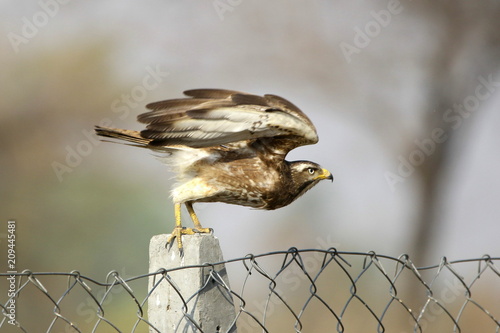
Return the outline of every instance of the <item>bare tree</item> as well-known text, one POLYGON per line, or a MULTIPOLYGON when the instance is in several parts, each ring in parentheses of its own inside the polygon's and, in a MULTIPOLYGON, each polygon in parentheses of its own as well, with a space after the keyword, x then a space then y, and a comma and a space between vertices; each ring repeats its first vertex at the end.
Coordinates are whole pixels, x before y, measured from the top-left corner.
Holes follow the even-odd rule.
POLYGON ((483 93, 488 93, 489 85, 500 65, 500 3, 489 1, 481 1, 472 3, 465 1, 444 2, 426 1, 414 4, 422 15, 433 15, 442 27, 441 47, 431 68, 431 82, 428 93, 430 107, 424 119, 429 129, 441 128, 446 139, 435 146, 435 150, 417 170, 421 181, 421 203, 412 253, 414 261, 419 265, 424 264, 430 253, 440 219, 438 215, 441 200, 440 189, 447 185, 442 182, 449 166, 452 147, 463 121, 469 122, 478 116, 473 114, 481 111, 482 104, 472 105, 470 101, 481 101, 475 95, 479 86, 484 84, 483 93))

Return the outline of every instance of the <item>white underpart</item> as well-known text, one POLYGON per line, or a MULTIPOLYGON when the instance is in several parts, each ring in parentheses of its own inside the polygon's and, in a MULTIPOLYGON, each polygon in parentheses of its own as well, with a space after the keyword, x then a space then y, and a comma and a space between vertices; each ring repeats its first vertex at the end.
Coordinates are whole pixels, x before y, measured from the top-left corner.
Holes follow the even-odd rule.
POLYGON ((185 180, 174 185, 174 187, 171 192, 171 195, 174 203, 182 203, 187 201, 191 201, 208 197, 213 193, 213 188, 203 180, 199 178, 193 176, 192 178, 186 178, 185 180))
POLYGON ((196 173, 192 166, 193 164, 202 159, 208 158, 207 162, 210 163, 210 160, 214 160, 218 157, 217 154, 209 154, 208 152, 198 149, 182 146, 177 147, 169 147, 169 153, 162 154, 162 152, 155 157, 167 166, 170 170, 176 173, 177 183, 172 187, 171 195, 175 203, 182 203, 191 200, 199 199, 205 197, 210 193, 211 187, 199 178, 196 178, 196 173))
MULTIPOLYGON (((156 158, 169 167, 170 170, 176 173, 180 176, 182 176, 190 172, 190 169, 193 164, 202 159, 207 158, 211 156, 208 152, 199 149, 182 146, 174 147, 176 146, 168 147, 168 153, 160 153, 156 155, 156 158)), ((213 160, 218 156, 212 155, 213 160)))

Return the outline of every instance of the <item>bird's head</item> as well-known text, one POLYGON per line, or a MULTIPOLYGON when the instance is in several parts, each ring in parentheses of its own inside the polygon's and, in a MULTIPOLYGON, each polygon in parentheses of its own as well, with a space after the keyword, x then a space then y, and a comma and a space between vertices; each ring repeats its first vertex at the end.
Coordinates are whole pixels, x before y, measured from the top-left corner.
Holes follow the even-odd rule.
POLYGON ((295 162, 290 162, 290 166, 294 189, 297 198, 299 197, 310 189, 320 181, 327 179, 333 181, 333 175, 327 170, 323 168, 319 165, 313 162, 307 161, 293 161, 295 162))

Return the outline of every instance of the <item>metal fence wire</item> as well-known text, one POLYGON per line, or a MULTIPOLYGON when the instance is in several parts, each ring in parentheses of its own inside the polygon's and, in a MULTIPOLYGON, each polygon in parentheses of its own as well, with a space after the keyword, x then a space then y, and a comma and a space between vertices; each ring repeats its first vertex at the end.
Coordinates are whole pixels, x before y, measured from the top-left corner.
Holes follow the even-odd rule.
MULTIPOLYGON (((233 326, 229 331, 246 332, 399 332, 500 332, 500 275, 497 258, 486 256, 480 258, 449 261, 444 257, 434 266, 416 268, 406 254, 397 258, 374 253, 342 252, 332 248, 327 250, 292 248, 288 250, 247 256, 222 262, 175 268, 188 274, 190 270, 203 268, 209 271, 208 279, 232 295, 235 311, 233 326), (229 284, 225 283, 216 268, 223 264, 229 276, 229 284)), ((184 319, 191 322, 190 332, 204 332, 190 314, 197 305, 196 298, 208 284, 193 294, 183 295, 171 275, 173 270, 161 270, 143 275, 128 277, 117 271, 111 271, 103 282, 74 271, 65 273, 24 271, 13 275, 0 273, 0 305, 3 315, 0 325, 0 332, 159 332, 148 320, 147 313, 148 299, 159 284, 170 284, 182 300, 184 319), (152 288, 148 288, 148 279, 153 279, 152 288)))

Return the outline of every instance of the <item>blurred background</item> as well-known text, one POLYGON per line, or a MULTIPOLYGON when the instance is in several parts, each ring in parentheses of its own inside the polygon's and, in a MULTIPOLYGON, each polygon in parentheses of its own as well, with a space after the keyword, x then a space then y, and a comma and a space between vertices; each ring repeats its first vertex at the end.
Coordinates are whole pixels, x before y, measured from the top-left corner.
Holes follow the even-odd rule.
POLYGON ((173 227, 173 206, 168 195, 174 176, 147 151, 98 141, 92 130, 98 124, 131 129, 142 129, 135 119, 149 102, 181 97, 183 90, 195 88, 225 88, 259 94, 271 93, 285 97, 301 108, 316 125, 320 139, 318 145, 302 147, 289 153, 288 160, 305 159, 316 161, 333 173, 336 181, 321 183, 291 206, 269 212, 222 204, 199 204, 194 206, 204 226, 213 228, 227 259, 276 250, 335 247, 342 251, 370 251, 395 257, 406 252, 418 266, 436 264, 445 255, 449 260, 499 255, 500 143, 500 20, 500 3, 493 1, 334 1, 324 2, 219 0, 200 2, 156 1, 2 1, 0 13, 2 34, 0 52, 2 71, 0 78, 0 205, 2 253, 6 251, 7 220, 17 220, 17 271, 78 271, 101 278, 114 269, 126 276, 140 275, 148 270, 148 241, 153 235, 170 232, 173 227))

